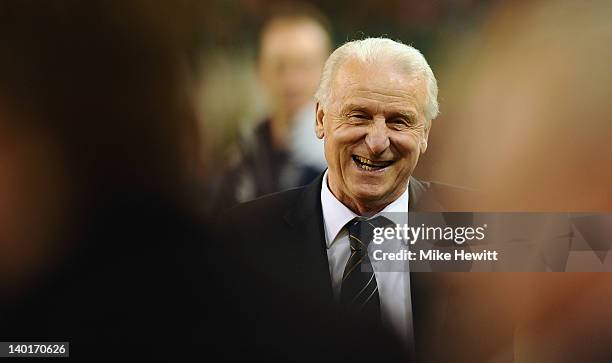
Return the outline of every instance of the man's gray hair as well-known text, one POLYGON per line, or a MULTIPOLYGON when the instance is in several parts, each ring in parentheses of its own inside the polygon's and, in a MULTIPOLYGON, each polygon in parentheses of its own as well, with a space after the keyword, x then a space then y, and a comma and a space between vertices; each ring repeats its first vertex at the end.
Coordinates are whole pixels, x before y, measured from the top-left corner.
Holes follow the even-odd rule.
POLYGON ((366 63, 372 63, 376 60, 390 60, 403 67, 408 73, 423 77, 426 83, 427 90, 424 111, 427 122, 433 120, 439 113, 437 98, 438 91, 437 82, 431 69, 421 52, 411 46, 386 38, 368 38, 348 42, 338 48, 330 55, 325 64, 318 89, 314 96, 316 101, 326 106, 332 95, 332 83, 337 71, 342 64, 349 59, 357 59, 366 63))

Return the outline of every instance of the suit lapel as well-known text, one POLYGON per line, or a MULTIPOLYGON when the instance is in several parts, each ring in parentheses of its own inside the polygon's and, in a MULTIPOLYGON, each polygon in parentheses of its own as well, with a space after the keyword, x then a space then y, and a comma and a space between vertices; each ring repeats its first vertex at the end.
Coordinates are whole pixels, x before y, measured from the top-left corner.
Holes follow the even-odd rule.
POLYGON ((327 303, 333 301, 333 296, 325 238, 320 192, 322 184, 323 176, 322 174, 311 183, 305 187, 296 204, 290 207, 285 214, 285 220, 293 231, 293 238, 297 239, 295 246, 300 249, 299 254, 300 258, 295 262, 299 275, 303 277, 303 286, 308 293, 312 293, 311 297, 327 303))
POLYGON ((444 208, 438 201, 432 193, 428 193, 429 189, 426 184, 413 177, 410 177, 409 184, 409 212, 439 212, 444 211, 444 208))

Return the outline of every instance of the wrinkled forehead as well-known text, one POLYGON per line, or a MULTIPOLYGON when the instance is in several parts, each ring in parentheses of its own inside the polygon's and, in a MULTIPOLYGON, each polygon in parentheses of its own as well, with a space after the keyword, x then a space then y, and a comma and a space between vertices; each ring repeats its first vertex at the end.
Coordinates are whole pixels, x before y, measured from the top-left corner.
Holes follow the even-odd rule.
POLYGON ((338 68, 331 83, 331 103, 341 107, 345 104, 363 103, 364 107, 368 105, 377 108, 391 107, 412 109, 416 112, 423 114, 426 97, 426 83, 424 77, 416 72, 412 72, 392 60, 385 59, 368 62, 353 58, 345 60, 338 68))

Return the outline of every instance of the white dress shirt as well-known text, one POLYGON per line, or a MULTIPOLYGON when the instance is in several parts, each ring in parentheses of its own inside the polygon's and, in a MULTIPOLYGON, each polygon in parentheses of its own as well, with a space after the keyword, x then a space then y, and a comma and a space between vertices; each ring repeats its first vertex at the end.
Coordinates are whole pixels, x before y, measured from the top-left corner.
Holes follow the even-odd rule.
MULTIPOLYGON (((323 177, 321 196, 328 259, 334 297, 339 301, 343 273, 350 254, 350 243, 347 229, 345 225, 354 218, 358 216, 338 200, 330 191, 327 180, 328 172, 326 171, 323 177)), ((408 343, 413 340, 412 323, 412 313, 410 289, 410 280, 407 261, 403 271, 377 271, 377 264, 370 255, 379 293, 382 321, 389 326, 403 339, 408 343)), ((408 188, 401 196, 382 210, 378 215, 383 214, 397 224, 406 224, 408 220, 408 203, 409 197, 408 188)))

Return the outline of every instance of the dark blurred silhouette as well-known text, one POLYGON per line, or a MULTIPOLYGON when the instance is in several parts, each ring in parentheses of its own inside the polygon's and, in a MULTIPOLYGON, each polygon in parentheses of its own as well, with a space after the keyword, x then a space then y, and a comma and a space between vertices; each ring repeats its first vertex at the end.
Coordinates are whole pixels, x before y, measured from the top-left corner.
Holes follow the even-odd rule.
POLYGON ((317 87, 324 63, 330 51, 331 44, 328 20, 315 8, 305 3, 286 3, 273 8, 261 27, 257 47, 257 75, 268 100, 269 116, 257 124, 252 134, 244 137, 239 143, 236 157, 229 168, 213 187, 216 195, 212 210, 224 209, 260 196, 309 183, 325 169, 322 143, 314 135, 314 104, 312 97, 317 87))
POLYGON ((185 350, 174 351, 178 341, 193 342, 204 320, 197 315, 204 297, 198 270, 202 253, 198 252, 207 231, 191 203, 196 187, 197 144, 191 136, 195 125, 188 99, 188 70, 184 56, 189 44, 185 30, 152 16, 161 8, 145 2, 69 1, 3 1, 0 5, 0 165, 0 341, 70 341, 72 357, 82 361, 116 355, 166 358, 185 354, 185 350))

